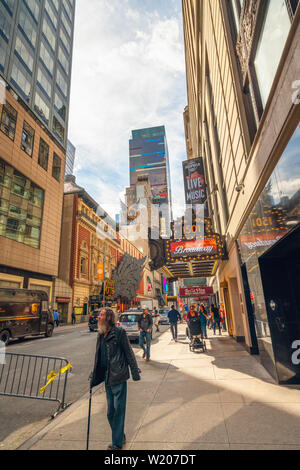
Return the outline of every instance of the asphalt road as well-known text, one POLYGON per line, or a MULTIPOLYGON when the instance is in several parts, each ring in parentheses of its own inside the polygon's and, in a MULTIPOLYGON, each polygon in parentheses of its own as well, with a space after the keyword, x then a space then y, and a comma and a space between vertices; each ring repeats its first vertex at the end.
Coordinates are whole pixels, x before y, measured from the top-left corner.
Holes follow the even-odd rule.
MULTIPOLYGON (((66 399, 67 403, 73 402, 80 398, 89 391, 89 375, 93 366, 97 336, 97 332, 90 332, 86 323, 72 328, 58 327, 51 338, 37 337, 29 337, 22 341, 13 341, 7 347, 7 352, 60 357, 66 358, 72 364, 72 369, 68 376, 66 399)), ((57 403, 16 397, 6 397, 0 396, 0 450, 17 448, 24 442, 41 430, 49 421, 52 414, 57 410, 57 403)), ((153 341, 169 327, 160 325, 160 333, 153 333, 153 341)), ((138 344, 132 343, 133 350, 139 350, 138 344)))

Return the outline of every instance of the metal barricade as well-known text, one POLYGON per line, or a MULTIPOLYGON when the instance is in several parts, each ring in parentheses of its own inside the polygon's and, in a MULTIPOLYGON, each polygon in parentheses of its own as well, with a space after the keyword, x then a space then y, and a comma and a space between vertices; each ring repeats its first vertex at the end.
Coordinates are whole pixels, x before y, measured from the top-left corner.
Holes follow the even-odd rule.
POLYGON ((6 353, 5 358, 5 364, 0 364, 0 395, 58 402, 58 408, 51 418, 53 418, 61 411, 71 404, 65 402, 68 374, 68 368, 63 374, 59 373, 63 368, 68 366, 69 362, 64 358, 35 355, 10 353, 6 353), (41 394, 40 390, 48 384, 49 375, 53 372, 57 375, 41 394))

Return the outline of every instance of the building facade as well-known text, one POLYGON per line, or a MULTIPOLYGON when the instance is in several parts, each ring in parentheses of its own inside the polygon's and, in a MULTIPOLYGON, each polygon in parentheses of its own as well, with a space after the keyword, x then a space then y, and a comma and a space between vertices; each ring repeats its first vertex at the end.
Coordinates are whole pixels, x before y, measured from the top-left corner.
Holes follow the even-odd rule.
POLYGON ((9 1, 1 0, 0 5, 0 241, 1 245, 0 262, 0 287, 7 286, 45 290, 52 302, 54 290, 54 279, 58 274, 58 266, 65 165, 65 133, 61 133, 57 121, 67 130, 69 89, 71 64, 74 12, 74 2, 64 1, 9 1), (57 102, 55 98, 61 96, 60 83, 60 76, 65 76, 64 122, 55 108, 57 102), (62 52, 66 55, 64 41, 68 43, 68 66, 63 70, 62 52))
POLYGON ((171 187, 170 182, 169 155, 165 127, 163 126, 136 130, 132 130, 132 138, 129 142, 130 178, 130 186, 134 186, 140 177, 148 177, 152 193, 152 203, 158 206, 163 218, 162 225, 163 230, 172 219, 171 187), (164 216, 163 212, 167 213, 164 216))
POLYGON ((188 103, 185 113, 186 138, 189 158, 203 156, 208 187, 209 210, 214 229, 225 237, 229 260, 220 262, 212 283, 219 301, 224 303, 231 334, 239 341, 243 341, 249 352, 257 354, 270 373, 281 383, 300 383, 299 365, 293 362, 293 347, 300 334, 299 294, 295 285, 299 282, 299 224, 300 220, 299 203, 300 192, 299 117, 299 49, 300 34, 298 1, 220 0, 182 0, 183 7, 188 103))

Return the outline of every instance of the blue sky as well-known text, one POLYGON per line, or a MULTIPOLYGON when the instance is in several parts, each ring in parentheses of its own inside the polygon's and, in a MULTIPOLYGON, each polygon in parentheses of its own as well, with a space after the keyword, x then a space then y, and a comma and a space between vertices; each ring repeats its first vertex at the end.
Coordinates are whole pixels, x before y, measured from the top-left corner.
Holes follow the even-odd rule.
POLYGON ((75 173, 78 184, 85 187, 92 197, 114 217, 117 211, 119 197, 124 198, 125 189, 129 184, 129 165, 128 144, 131 129, 165 125, 169 150, 174 216, 179 216, 183 210, 184 204, 182 161, 186 159, 183 118, 183 110, 187 103, 186 92, 184 48, 182 23, 181 0, 88 0, 77 0, 69 125, 69 138, 76 147, 75 173))

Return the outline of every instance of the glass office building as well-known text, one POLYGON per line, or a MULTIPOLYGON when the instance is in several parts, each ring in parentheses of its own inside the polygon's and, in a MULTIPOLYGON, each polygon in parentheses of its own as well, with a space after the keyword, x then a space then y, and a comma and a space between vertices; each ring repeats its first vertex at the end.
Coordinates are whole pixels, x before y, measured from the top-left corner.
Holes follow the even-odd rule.
POLYGON ((139 178, 147 176, 150 183, 152 194, 152 202, 160 206, 164 205, 168 207, 169 219, 172 220, 172 212, 171 191, 170 180, 169 157, 165 126, 156 127, 141 129, 132 131, 132 138, 129 142, 130 164, 130 186, 135 186, 139 178))
POLYGON ((75 0, 0 0, 0 75, 13 89, 43 123, 60 144, 66 149, 67 138, 68 117, 74 21, 75 0))
POLYGON ((68 140, 67 140, 66 159, 65 175, 73 175, 74 166, 76 149, 72 143, 68 140))

